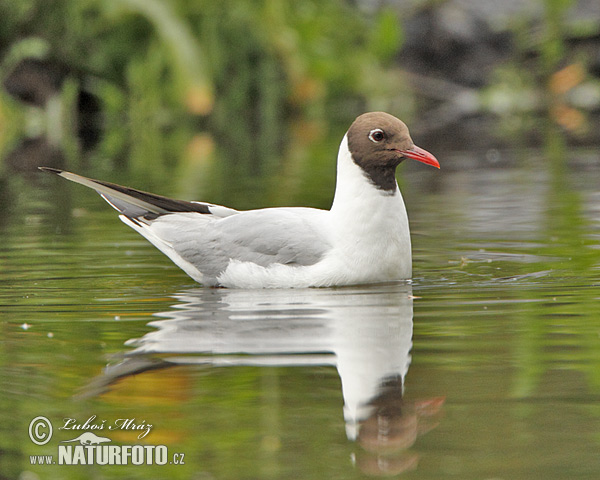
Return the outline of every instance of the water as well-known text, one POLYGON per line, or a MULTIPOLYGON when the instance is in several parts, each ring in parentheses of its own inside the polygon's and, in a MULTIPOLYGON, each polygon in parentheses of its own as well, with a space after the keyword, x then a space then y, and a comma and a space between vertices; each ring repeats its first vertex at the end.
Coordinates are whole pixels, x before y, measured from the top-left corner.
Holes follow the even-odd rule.
POLYGON ((184 479, 357 478, 385 475, 402 478, 591 479, 600 477, 600 170, 597 164, 573 153, 563 170, 540 156, 533 156, 522 166, 479 166, 451 158, 440 172, 402 166, 402 187, 412 222, 415 278, 412 285, 395 284, 350 288, 267 291, 202 289, 116 219, 110 208, 85 189, 52 181, 17 178, 10 186, 17 197, 4 212, 0 236, 0 302, 2 314, 0 445, 3 478, 180 478, 184 479), (90 430, 118 445, 166 445, 170 460, 185 461, 179 465, 31 465, 31 456, 57 454, 61 441, 73 439, 85 430, 59 429, 70 418, 105 428, 90 430), (46 416, 54 426, 53 437, 45 446, 35 445, 28 436, 29 423, 36 416, 46 416))

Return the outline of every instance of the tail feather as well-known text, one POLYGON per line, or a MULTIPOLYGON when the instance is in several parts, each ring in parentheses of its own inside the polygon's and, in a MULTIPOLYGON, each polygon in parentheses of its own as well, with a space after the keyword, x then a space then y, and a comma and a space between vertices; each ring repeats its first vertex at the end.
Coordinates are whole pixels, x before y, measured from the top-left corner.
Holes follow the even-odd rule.
POLYGON ((111 206, 124 215, 131 218, 146 216, 150 218, 170 213, 181 212, 195 212, 203 214, 211 214, 209 205, 200 203, 173 199, 159 195, 108 182, 92 179, 62 170, 46 167, 39 167, 40 170, 58 175, 64 178, 96 190, 111 206))

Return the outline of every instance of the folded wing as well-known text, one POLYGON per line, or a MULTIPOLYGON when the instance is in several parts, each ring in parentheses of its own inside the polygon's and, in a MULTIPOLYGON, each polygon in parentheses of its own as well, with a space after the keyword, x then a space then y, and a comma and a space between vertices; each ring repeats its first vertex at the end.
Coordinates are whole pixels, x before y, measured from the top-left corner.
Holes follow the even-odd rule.
POLYGON ((207 203, 177 200, 107 182, 92 179, 61 170, 41 167, 41 169, 96 190, 109 204, 119 212, 122 221, 137 231, 165 254, 196 281, 211 285, 217 284, 217 278, 227 267, 231 260, 254 263, 263 266, 278 264, 294 266, 307 266, 318 262, 331 247, 325 233, 327 229, 327 211, 307 208, 276 208, 242 211, 207 203))

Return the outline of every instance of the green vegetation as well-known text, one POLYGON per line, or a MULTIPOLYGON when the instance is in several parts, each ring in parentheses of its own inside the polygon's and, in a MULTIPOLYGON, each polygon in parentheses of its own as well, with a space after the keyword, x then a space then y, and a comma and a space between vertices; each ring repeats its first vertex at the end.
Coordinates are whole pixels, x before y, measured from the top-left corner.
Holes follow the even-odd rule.
MULTIPOLYGON (((53 134, 52 142, 68 146, 66 162, 74 167, 83 161, 103 166, 126 165, 149 184, 160 182, 166 170, 181 165, 183 178, 205 161, 218 162, 217 176, 259 176, 285 156, 283 139, 290 137, 289 126, 302 121, 302 131, 314 132, 300 141, 326 137, 319 123, 324 116, 346 122, 355 112, 357 104, 388 93, 380 84, 384 65, 400 47, 401 35, 395 15, 386 11, 368 16, 340 0, 291 2, 272 0, 200 1, 122 0, 3 0, 0 4, 0 42, 3 46, 0 80, 4 80, 21 60, 34 58, 51 62, 66 72, 67 84, 97 96, 104 110, 97 126, 103 132, 102 142, 83 157, 73 141, 77 96, 65 94, 65 84, 57 88, 56 96, 62 95, 63 107, 60 113, 43 116, 21 108, 4 94, 0 99, 2 130, 18 122, 22 131, 34 126, 53 134), (220 158, 207 160, 216 139, 220 147, 220 158)), ((16 132, 11 126, 12 144, 16 132)))

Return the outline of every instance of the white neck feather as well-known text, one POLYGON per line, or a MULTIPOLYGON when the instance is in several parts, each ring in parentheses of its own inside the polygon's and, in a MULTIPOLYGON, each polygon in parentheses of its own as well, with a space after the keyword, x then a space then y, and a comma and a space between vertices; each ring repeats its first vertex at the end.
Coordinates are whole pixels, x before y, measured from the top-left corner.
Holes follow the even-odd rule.
POLYGON ((333 230, 335 234, 335 242, 350 258, 362 260, 361 268, 379 271, 383 268, 388 269, 389 280, 411 277, 411 252, 410 235, 407 215, 402 196, 397 186, 393 195, 376 187, 358 165, 353 161, 349 148, 346 135, 340 145, 337 167, 337 181, 334 200, 331 209, 333 230))
POLYGON ((370 180, 361 167, 354 162, 351 154, 348 148, 347 136, 344 137, 340 145, 337 162, 337 177, 335 194, 331 211, 346 210, 351 206, 353 207, 357 204, 362 205, 362 209, 371 207, 376 207, 374 213, 382 208, 384 204, 397 207, 401 205, 404 210, 403 201, 397 186, 394 195, 388 192, 377 188, 370 180))

